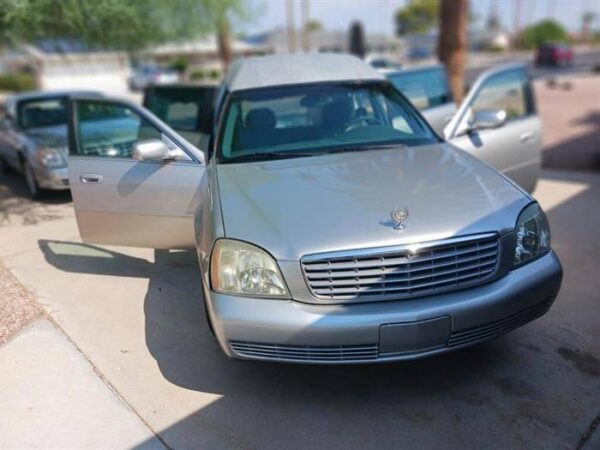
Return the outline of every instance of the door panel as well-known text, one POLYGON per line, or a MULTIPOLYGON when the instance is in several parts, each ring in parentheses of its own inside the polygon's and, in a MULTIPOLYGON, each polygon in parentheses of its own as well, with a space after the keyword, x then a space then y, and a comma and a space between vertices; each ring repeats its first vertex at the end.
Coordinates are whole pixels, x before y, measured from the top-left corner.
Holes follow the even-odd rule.
POLYGON ((204 170, 201 152, 191 150, 190 145, 163 123, 140 107, 116 100, 104 99, 72 99, 69 113, 69 138, 70 142, 69 177, 80 235, 85 242, 103 244, 160 248, 180 248, 193 247, 195 243, 193 220, 195 212, 199 205, 199 191, 204 170), (161 139, 171 146, 175 145, 189 156, 189 161, 140 161, 130 158, 134 144, 148 139, 161 139))
POLYGON ((536 112, 531 84, 524 65, 511 65, 488 72, 481 76, 444 131, 447 139, 460 148, 470 153, 491 165, 512 179, 530 193, 535 187, 539 173, 541 158, 541 124, 536 112), (493 129, 476 129, 472 122, 473 114, 479 110, 504 110, 507 114, 507 120, 504 125, 493 129))

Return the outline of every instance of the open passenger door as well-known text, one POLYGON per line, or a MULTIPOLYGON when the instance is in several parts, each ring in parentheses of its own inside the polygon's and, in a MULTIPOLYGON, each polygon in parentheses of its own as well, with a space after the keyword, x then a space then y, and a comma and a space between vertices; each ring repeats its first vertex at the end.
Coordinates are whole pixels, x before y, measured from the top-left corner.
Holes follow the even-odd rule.
POLYGON ((69 178, 79 231, 83 241, 89 243, 157 248, 186 248, 195 246, 193 219, 199 204, 199 190, 205 170, 203 153, 184 139, 149 111, 132 103, 118 99, 73 97, 69 105, 69 178))
POLYGON ((455 115, 444 129, 445 138, 458 147, 470 153, 499 170, 529 192, 534 190, 539 174, 541 158, 541 124, 537 114, 532 86, 525 64, 510 64, 483 73, 477 80, 455 115))

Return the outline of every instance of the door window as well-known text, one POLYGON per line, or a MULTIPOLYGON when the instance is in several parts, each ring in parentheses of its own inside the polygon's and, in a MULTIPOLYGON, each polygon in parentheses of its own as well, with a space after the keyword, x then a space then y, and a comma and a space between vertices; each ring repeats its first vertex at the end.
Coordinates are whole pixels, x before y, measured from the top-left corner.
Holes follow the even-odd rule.
POLYGON ((533 105, 530 99, 529 84, 525 70, 517 69, 503 72, 490 77, 481 87, 474 98, 472 105, 473 114, 480 110, 506 110, 508 120, 512 120, 524 117, 533 112, 533 105))
POLYGON ((156 87, 149 90, 145 97, 144 106, 177 131, 199 131, 210 134, 211 130, 212 114, 212 109, 216 87, 172 87, 156 87))
POLYGON ((415 71, 399 72, 388 76, 392 84, 410 100, 417 109, 424 110, 449 103, 453 101, 449 88, 444 68, 435 68, 415 71))
POLYGON ((92 100, 80 100, 75 103, 75 110, 77 121, 77 145, 70 152, 82 156, 92 156, 130 158, 134 144, 141 141, 152 139, 162 139, 162 132, 133 109, 123 104, 92 100))

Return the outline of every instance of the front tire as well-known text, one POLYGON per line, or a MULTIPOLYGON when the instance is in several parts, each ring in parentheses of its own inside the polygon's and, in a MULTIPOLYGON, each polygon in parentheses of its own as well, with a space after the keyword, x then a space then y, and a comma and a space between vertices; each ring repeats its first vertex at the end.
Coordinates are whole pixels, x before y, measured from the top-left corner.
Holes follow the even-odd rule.
POLYGON ((38 199, 41 195, 41 190, 38 184, 33 170, 29 163, 25 160, 23 167, 23 171, 27 188, 30 196, 33 199, 38 199))

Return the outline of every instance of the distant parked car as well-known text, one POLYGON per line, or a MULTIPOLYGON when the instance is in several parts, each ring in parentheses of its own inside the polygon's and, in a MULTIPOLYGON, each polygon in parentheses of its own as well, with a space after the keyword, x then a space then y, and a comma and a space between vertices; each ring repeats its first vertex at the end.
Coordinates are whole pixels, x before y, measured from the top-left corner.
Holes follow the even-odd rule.
POLYGON ((377 55, 373 55, 366 58, 365 57, 365 61, 372 67, 376 69, 381 71, 392 70, 399 70, 403 67, 400 63, 396 63, 385 57, 377 55))
POLYGON ((414 46, 416 47, 411 47, 408 52, 408 55, 409 59, 414 60, 429 58, 433 56, 433 52, 428 48, 420 46, 414 46))
POLYGON ((182 84, 178 83, 170 85, 150 86, 144 92, 143 106, 152 112, 190 142, 200 148, 207 148, 213 122, 213 105, 218 86, 214 84, 182 84))
POLYGON ((78 91, 76 92, 32 92, 8 97, 2 108, 4 113, 0 120, 0 171, 8 168, 23 173, 29 193, 33 199, 37 197, 45 190, 64 190, 69 189, 67 169, 67 99, 73 95, 95 97, 100 97, 102 93, 91 91, 78 91))
POLYGON ((174 70, 157 65, 145 64, 135 68, 133 74, 129 80, 129 86, 132 91, 140 91, 151 85, 158 85, 176 83, 179 81, 179 74, 174 70))
POLYGON ((536 65, 540 66, 547 65, 557 66, 572 65, 574 53, 572 49, 568 44, 554 43, 552 44, 544 44, 538 47, 535 59, 536 65))

